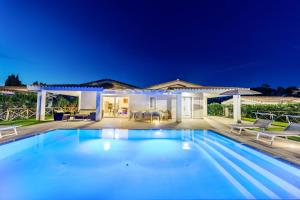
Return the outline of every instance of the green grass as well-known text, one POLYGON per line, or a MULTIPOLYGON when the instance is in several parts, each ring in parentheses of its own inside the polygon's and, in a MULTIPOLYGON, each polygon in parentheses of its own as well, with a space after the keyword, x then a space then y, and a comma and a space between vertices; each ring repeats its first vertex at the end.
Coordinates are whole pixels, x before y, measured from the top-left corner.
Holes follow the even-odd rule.
POLYGON ((39 121, 35 119, 22 119, 14 120, 4 121, 0 121, 0 125, 10 125, 23 126, 27 126, 43 123, 47 122, 52 120, 53 119, 48 117, 47 116, 46 121, 39 121))
MULTIPOLYGON (((288 126, 288 123, 283 122, 279 122, 275 121, 271 124, 273 125, 266 130, 271 131, 279 132, 284 130, 284 128, 288 126)), ((294 136, 289 136, 288 139, 300 142, 300 137, 294 136)), ((249 118, 244 118, 241 120, 252 122, 253 122, 257 119, 249 118)), ((259 129, 252 129, 255 130, 261 130, 259 129)))
POLYGON ((256 121, 256 119, 252 118, 242 118, 242 120, 252 122, 256 121))
POLYGON ((287 138, 289 139, 300 142, 300 137, 295 136, 291 136, 287 138))
MULTIPOLYGON (((288 123, 284 122, 273 121, 272 125, 277 126, 283 127, 287 127, 288 125, 288 123)), ((256 119, 252 118, 242 118, 242 120, 252 122, 256 121, 256 119)))

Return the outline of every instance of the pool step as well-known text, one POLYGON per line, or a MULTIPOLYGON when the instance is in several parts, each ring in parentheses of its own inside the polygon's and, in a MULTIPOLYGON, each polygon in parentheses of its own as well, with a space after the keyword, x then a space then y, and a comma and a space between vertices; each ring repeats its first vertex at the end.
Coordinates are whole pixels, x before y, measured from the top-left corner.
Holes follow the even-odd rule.
POLYGON ((268 198, 278 198, 278 194, 282 194, 286 197, 299 197, 300 193, 299 189, 281 178, 258 165, 254 162, 237 153, 228 147, 227 148, 228 143, 221 143, 211 136, 204 137, 197 135, 195 138, 195 142, 199 144, 203 148, 207 149, 207 151, 216 156, 218 161, 222 163, 226 168, 229 171, 234 174, 238 177, 243 175, 243 178, 239 179, 242 183, 247 184, 249 189, 254 186, 268 196, 268 198), (268 185, 263 187, 262 185, 268 185), (272 187, 272 190, 268 189, 272 187))
POLYGON ((242 185, 247 186, 247 190, 260 198, 267 198, 276 199, 280 198, 279 196, 272 191, 257 180, 251 175, 236 164, 226 157, 220 152, 211 146, 206 143, 203 143, 205 142, 197 144, 202 147, 200 148, 205 148, 207 151, 211 153, 211 156, 213 156, 217 158, 216 160, 220 163, 222 163, 222 166, 227 169, 228 172, 235 176, 242 185))
POLYGON ((195 147, 198 148, 199 151, 207 157, 210 162, 211 160, 211 162, 224 177, 225 178, 236 188, 236 190, 240 191, 241 194, 247 199, 255 199, 255 196, 248 191, 240 182, 235 176, 230 173, 231 172, 220 163, 222 162, 218 162, 216 158, 210 154, 212 153, 210 152, 201 146, 200 145, 200 144, 195 143, 195 147))

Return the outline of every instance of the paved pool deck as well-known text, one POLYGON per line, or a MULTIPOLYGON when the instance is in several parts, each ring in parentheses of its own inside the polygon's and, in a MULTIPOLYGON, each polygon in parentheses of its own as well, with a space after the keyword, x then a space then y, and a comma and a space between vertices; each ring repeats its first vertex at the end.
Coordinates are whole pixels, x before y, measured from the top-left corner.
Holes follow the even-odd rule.
MULTIPOLYGON (((243 132, 241 136, 234 133, 230 133, 229 125, 234 123, 232 119, 220 117, 208 117, 204 119, 187 119, 180 123, 171 120, 169 121, 163 121, 159 123, 155 123, 137 122, 126 119, 107 118, 100 121, 101 122, 85 121, 55 121, 47 122, 30 126, 20 127, 18 129, 18 136, 8 136, 0 139, 0 143, 3 143, 16 140, 28 136, 42 133, 46 131, 58 129, 95 129, 108 128, 131 129, 207 129, 215 131, 229 138, 267 153, 273 156, 295 164, 300 167, 300 142, 297 142, 280 138, 276 139, 271 147, 269 138, 263 138, 258 141, 255 139, 255 135, 250 132, 243 132)), ((246 124, 250 122, 242 122, 246 124)))

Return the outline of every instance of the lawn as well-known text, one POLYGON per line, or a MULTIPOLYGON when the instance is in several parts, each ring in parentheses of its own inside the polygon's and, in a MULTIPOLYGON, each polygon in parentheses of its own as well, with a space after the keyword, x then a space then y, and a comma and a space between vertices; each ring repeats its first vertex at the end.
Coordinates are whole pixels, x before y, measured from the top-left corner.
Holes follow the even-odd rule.
POLYGON ((23 126, 27 126, 43 123, 53 120, 51 118, 47 118, 46 121, 39 121, 33 118, 31 119, 20 119, 14 120, 4 121, 0 121, 0 125, 10 125, 23 126))
MULTIPOLYGON (((284 122, 273 121, 272 125, 277 126, 283 127, 287 127, 288 125, 288 123, 284 122)), ((241 120, 253 122, 257 120, 253 118, 244 118, 241 120)))
MULTIPOLYGON (((289 126, 288 125, 288 123, 283 122, 279 122, 275 121, 271 124, 273 125, 266 130, 271 131, 283 131, 285 127, 289 126)), ((294 136, 289 136, 288 139, 296 141, 299 141, 300 143, 300 137, 294 136)), ((249 118, 244 118, 241 120, 253 122, 257 119, 249 118)), ((259 130, 258 128, 257 130, 259 130)))

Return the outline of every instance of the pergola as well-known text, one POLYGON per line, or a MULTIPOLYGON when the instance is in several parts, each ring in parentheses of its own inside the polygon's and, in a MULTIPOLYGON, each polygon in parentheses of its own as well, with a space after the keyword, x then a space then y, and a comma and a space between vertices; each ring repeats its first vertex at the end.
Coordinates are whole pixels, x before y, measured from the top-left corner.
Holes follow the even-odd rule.
POLYGON ((221 93, 221 95, 229 96, 233 96, 233 111, 234 121, 238 123, 241 121, 241 95, 257 95, 262 93, 258 92, 248 89, 249 90, 241 89, 235 89, 233 90, 232 90, 221 93))
POLYGON ((45 120, 45 116, 46 96, 47 92, 49 93, 65 95, 71 96, 75 96, 79 97, 82 91, 83 92, 95 92, 96 94, 96 100, 95 98, 96 104, 96 120, 100 120, 101 116, 100 114, 101 112, 101 93, 104 89, 101 87, 97 87, 77 86, 71 86, 73 85, 67 86, 38 86, 32 85, 34 86, 28 86, 28 89, 37 92, 37 99, 36 116, 36 120, 45 120))

